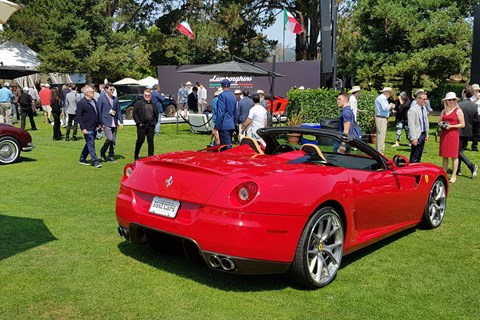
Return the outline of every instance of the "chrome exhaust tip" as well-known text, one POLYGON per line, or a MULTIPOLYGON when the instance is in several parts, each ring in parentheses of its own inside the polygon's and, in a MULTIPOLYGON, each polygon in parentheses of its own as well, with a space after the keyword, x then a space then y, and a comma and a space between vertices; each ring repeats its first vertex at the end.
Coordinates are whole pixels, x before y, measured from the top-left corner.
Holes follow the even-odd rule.
POLYGON ((220 260, 220 264, 223 270, 224 269, 226 271, 232 271, 236 269, 236 265, 234 261, 229 258, 223 258, 220 260))
POLYGON ((209 261, 210 265, 214 268, 216 268, 220 267, 221 262, 219 258, 215 255, 211 255, 213 256, 210 256, 209 261))

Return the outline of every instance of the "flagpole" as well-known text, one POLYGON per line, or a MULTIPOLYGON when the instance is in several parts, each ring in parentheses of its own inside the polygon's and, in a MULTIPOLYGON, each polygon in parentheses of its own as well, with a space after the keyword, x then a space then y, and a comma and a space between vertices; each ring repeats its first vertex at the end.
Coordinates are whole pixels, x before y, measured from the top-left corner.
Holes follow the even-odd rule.
MULTIPOLYGON (((282 46, 282 50, 283 62, 285 62, 285 22, 284 20, 283 29, 283 35, 282 46)), ((284 13, 285 15, 285 12, 284 13)), ((285 18, 284 19, 285 21, 285 18)))

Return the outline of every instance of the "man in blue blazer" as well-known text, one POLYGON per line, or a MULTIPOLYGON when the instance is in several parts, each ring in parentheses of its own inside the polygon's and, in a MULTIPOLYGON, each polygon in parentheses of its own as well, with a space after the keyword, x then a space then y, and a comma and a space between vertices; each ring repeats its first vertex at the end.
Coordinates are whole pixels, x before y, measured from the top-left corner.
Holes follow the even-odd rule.
POLYGON ((223 92, 219 95, 217 103, 217 109, 215 127, 213 131, 215 135, 218 133, 220 140, 220 144, 229 146, 230 148, 232 143, 231 138, 233 133, 235 129, 235 117, 236 107, 237 101, 235 95, 230 91, 230 87, 231 83, 228 79, 223 79, 221 82, 223 92))
POLYGON ((118 100, 113 94, 115 89, 112 83, 107 83, 105 86, 105 94, 100 95, 96 105, 100 116, 100 124, 105 133, 106 140, 100 151, 102 161, 109 161, 115 163, 116 161, 114 157, 114 149, 116 142, 117 128, 123 129, 123 120, 118 100), (105 156, 108 149, 108 158, 105 156))
POLYGON ((101 165, 95 151, 95 141, 97 129, 100 126, 99 115, 94 98, 94 89, 89 85, 83 86, 84 97, 79 102, 77 106, 77 119, 85 139, 86 143, 81 153, 79 163, 83 165, 91 165, 86 160, 89 153, 92 160, 92 164, 97 168, 101 168, 101 165))

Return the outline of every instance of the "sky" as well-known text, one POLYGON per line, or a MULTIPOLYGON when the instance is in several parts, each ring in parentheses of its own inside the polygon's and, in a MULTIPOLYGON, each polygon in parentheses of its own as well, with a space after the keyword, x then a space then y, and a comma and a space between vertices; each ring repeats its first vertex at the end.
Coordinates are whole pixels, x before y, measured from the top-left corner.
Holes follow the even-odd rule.
MULTIPOLYGON (((269 39, 274 40, 278 40, 280 44, 281 43, 283 42, 283 35, 284 21, 283 12, 280 12, 276 17, 276 21, 274 25, 273 24, 270 28, 260 31, 265 34, 266 34, 269 39)), ((295 44, 295 34, 291 32, 287 31, 285 31, 285 48, 289 47, 293 47, 295 44)))

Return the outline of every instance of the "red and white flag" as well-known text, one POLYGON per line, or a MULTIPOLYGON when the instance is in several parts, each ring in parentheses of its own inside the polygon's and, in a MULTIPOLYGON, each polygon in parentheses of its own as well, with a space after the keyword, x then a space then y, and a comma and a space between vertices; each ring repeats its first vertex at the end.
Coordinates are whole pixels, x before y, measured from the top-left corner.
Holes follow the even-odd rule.
POLYGON ((296 34, 300 34, 303 32, 302 28, 300 24, 291 13, 289 13, 284 7, 284 25, 285 25, 284 29, 294 33, 296 34))
POLYGON ((179 31, 185 35, 192 39, 195 37, 190 26, 187 19, 177 26, 177 30, 179 31))

